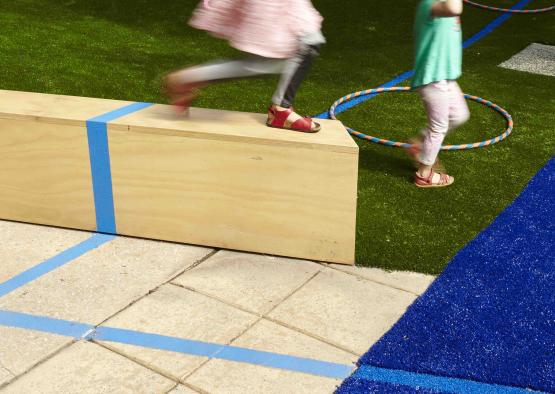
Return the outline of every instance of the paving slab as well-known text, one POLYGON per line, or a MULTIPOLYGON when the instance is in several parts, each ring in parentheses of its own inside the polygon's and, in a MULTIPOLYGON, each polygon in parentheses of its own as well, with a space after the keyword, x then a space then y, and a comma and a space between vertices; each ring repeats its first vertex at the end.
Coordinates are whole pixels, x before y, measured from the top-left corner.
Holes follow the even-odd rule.
POLYGON ((6 368, 16 375, 22 374, 41 361, 47 358, 60 349, 73 341, 71 338, 50 334, 27 330, 16 328, 0 327, 0 363, 6 368))
POLYGON ((500 67, 542 75, 555 76, 555 46, 533 43, 523 50, 499 65, 500 67))
MULTIPOLYGON (((215 394, 220 393, 246 393, 250 392, 263 393, 332 393, 341 380, 264 367, 243 363, 212 359, 189 377, 185 382, 204 391, 215 394)), ((293 330, 266 320, 261 320, 233 343, 232 345, 253 349, 315 359, 344 364, 353 364, 358 357, 293 330)))
POLYGON ((185 386, 180 384, 172 390, 167 393, 170 394, 198 394, 198 392, 191 389, 185 386))
POLYGON ((0 299, 0 309, 15 311, 93 324, 98 324, 142 296, 171 278, 209 253, 210 249, 191 246, 130 238, 120 237, 78 258, 72 262, 20 288, 0 299))
POLYGON ((2 367, 0 365, 0 387, 14 377, 11 373, 2 367))
POLYGON ((400 317, 415 299, 415 295, 332 269, 326 268, 300 290, 288 299, 269 314, 271 318, 316 336, 357 354, 361 355, 387 331, 400 317))
POLYGON ((39 393, 43 394, 78 393, 128 393, 132 394, 141 393, 165 393, 174 386, 175 382, 95 344, 84 342, 78 342, 32 370, 7 386, 0 392, 18 394, 39 393))
POLYGON ((175 279, 174 283, 202 292, 262 315, 268 312, 322 268, 321 265, 308 261, 228 251, 220 251, 205 262, 175 279))
MULTIPOLYGON (((257 320, 257 316, 247 313, 206 296, 172 285, 165 285, 155 292, 144 298, 105 323, 106 326, 128 329, 186 339, 209 342, 220 344, 227 344, 249 328, 257 320)), ((101 342, 105 345, 152 368, 176 379, 188 374, 201 365, 208 358, 160 350, 150 349, 124 344, 108 342, 101 342)))
POLYGON ((435 276, 413 272, 403 271, 388 271, 376 268, 350 266, 335 264, 330 264, 329 267, 361 277, 379 283, 395 288, 408 291, 409 292, 420 295, 424 292, 435 279, 435 276))
POLYGON ((1 237, 0 260, 2 263, 2 268, 0 271, 0 283, 1 283, 34 266, 89 238, 91 234, 86 232, 76 231, 43 226, 5 221, 0 221, 0 231, 1 237))

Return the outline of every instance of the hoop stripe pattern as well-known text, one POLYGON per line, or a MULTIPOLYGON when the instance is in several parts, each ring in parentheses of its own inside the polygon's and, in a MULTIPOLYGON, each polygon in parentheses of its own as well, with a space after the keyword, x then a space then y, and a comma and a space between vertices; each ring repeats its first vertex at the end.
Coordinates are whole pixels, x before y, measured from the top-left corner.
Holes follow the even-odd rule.
POLYGON ((541 13, 550 12, 555 10, 555 5, 549 7, 538 9, 515 9, 501 8, 489 6, 477 3, 470 0, 464 0, 464 2, 471 6, 491 11, 519 14, 534 14, 541 13))
MULTIPOLYGON (((472 95, 464 94, 465 99, 477 102, 488 107, 497 112, 506 120, 506 128, 504 132, 496 137, 491 139, 473 143, 454 145, 442 145, 441 150, 447 151, 462 150, 481 148, 495 144, 507 138, 512 133, 514 124, 511 116, 506 110, 490 101, 472 95)), ((366 96, 392 92, 407 92, 411 91, 411 87, 391 87, 385 88, 369 89, 352 93, 337 100, 329 109, 329 115, 331 119, 337 120, 336 115, 336 110, 338 106, 355 98, 362 96, 366 96)), ((347 131, 353 136, 375 143, 387 146, 407 149, 413 146, 409 143, 375 137, 350 128, 346 126, 347 131)))

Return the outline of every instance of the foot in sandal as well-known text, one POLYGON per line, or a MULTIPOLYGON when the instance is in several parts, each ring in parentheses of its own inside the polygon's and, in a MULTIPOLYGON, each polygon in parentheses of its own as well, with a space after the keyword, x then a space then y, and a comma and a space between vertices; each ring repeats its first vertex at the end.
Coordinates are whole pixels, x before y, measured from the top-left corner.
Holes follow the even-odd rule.
POLYGON ((268 111, 268 115, 267 126, 272 127, 308 133, 315 133, 321 130, 321 126, 315 122, 309 117, 302 117, 295 112, 294 112, 293 108, 285 108, 273 104, 268 111))
POLYGON ((165 77, 162 90, 170 100, 171 104, 176 107, 176 113, 181 114, 187 112, 193 101, 197 96, 199 92, 199 88, 206 85, 206 83, 183 83, 179 81, 179 78, 172 74, 165 77))
MULTIPOLYGON (((416 138, 409 140, 410 147, 405 149, 408 155, 409 155, 413 162, 414 167, 418 169, 420 165, 419 159, 422 148, 422 137, 416 138)), ((432 167, 432 170, 440 173, 445 172, 445 169, 438 157, 432 167)))
POLYGON ((443 173, 439 173, 431 170, 426 174, 421 174, 418 170, 415 174, 414 183, 417 187, 424 188, 441 187, 445 187, 450 185, 454 183, 454 178, 450 175, 443 173))

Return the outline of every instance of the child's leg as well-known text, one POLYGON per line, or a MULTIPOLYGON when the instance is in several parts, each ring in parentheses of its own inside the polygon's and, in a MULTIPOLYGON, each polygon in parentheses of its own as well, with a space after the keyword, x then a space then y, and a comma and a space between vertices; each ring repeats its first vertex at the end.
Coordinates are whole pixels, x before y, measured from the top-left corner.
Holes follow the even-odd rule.
POLYGON ((419 91, 423 101, 428 117, 428 126, 423 136, 419 159, 420 165, 415 177, 415 185, 422 187, 429 187, 448 186, 455 180, 451 176, 434 172, 433 166, 436 161, 443 141, 449 129, 450 119, 450 96, 449 85, 447 81, 440 81, 425 86, 419 91))
POLYGON ((170 76, 174 82, 184 84, 207 83, 239 78, 252 77, 267 74, 278 74, 282 72, 286 64, 286 60, 282 59, 273 59, 256 56, 251 56, 247 58, 238 60, 226 60, 218 62, 208 63, 173 72, 170 76))
POLYGON ((298 90, 302 82, 305 78, 314 60, 319 54, 320 47, 325 43, 325 39, 319 31, 302 38, 298 53, 292 58, 288 60, 281 77, 277 88, 272 98, 272 105, 268 113, 268 120, 267 124, 273 127, 286 128, 291 128, 295 130, 309 132, 316 132, 320 130, 320 125, 309 118, 304 118, 292 110, 293 104, 298 90))
POLYGON ((321 46, 325 43, 325 39, 320 31, 301 38, 301 44, 298 53, 292 58, 288 60, 285 66, 277 88, 272 98, 273 104, 283 108, 290 108, 293 104, 297 92, 302 82, 305 78, 314 60, 319 54, 321 46))
POLYGON ((449 112, 449 132, 465 123, 470 117, 470 113, 463 93, 456 81, 448 81, 450 99, 449 112))
POLYGON ((419 158, 420 163, 429 166, 433 165, 438 155, 442 143, 449 128, 450 114, 450 97, 448 83, 447 81, 440 81, 425 86, 419 91, 421 96, 427 113, 428 121, 428 126, 423 136, 422 147, 419 158))

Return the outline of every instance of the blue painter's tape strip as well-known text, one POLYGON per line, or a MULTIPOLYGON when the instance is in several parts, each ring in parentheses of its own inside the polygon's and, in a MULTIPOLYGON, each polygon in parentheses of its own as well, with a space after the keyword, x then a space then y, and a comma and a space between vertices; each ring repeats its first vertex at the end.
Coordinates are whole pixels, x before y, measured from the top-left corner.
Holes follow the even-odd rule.
POLYGON ((244 348, 178 338, 160 335, 144 333, 128 330, 105 327, 99 327, 91 339, 124 343, 132 345, 181 353, 252 364, 268 367, 340 379, 348 377, 355 370, 353 366, 322 361, 244 348))
MULTIPOLYGON (((507 13, 501 15, 487 25, 481 30, 463 42, 463 47, 465 49, 486 36, 512 16, 512 14, 507 13)), ((336 109, 336 114, 339 114, 359 104, 376 96, 376 94, 371 94, 373 95, 362 96, 350 101, 340 104, 336 109)), ((391 80, 378 87, 392 87, 412 77, 414 73, 414 69, 403 73, 391 80)), ((521 9, 533 0, 522 0, 516 4, 510 9, 521 9)), ((329 114, 327 111, 314 116, 316 118, 325 119, 329 119, 329 114)))
POLYGON ((466 394, 526 394, 539 393, 536 391, 531 391, 519 388, 477 382, 468 380, 408 372, 399 370, 395 370, 380 368, 364 365, 359 368, 353 376, 359 378, 373 381, 417 387, 444 392, 466 394))
POLYGON ((110 234, 116 234, 116 226, 113 197, 113 193, 110 160, 107 130, 107 122, 151 106, 151 103, 134 103, 118 109, 90 119, 86 123, 87 129, 90 159, 97 227, 97 231, 110 234))
POLYGON ((153 103, 137 102, 109 112, 90 119, 89 121, 105 123, 119 118, 126 115, 136 112, 154 105, 153 103))
POLYGON ((111 172, 108 142, 107 131, 107 124, 94 121, 87 121, 87 128, 91 170, 96 218, 97 231, 112 234, 116 234, 116 230, 111 172))
POLYGON ((101 327, 95 328, 90 325, 75 322, 8 311, 0 311, 0 325, 44 332, 80 339, 100 341, 105 341, 129 344, 146 348, 176 352, 186 354, 246 363, 285 370, 339 379, 343 379, 349 376, 354 370, 354 366, 280 354, 238 347, 198 341, 109 327, 101 327))
MULTIPOLYGON (((498 27, 513 15, 510 13, 504 13, 495 19, 480 31, 463 42, 463 48, 467 48, 479 40, 491 33, 494 29, 498 27)), ((533 0, 521 0, 510 8, 514 10, 521 9, 531 2, 533 0)))
POLYGON ((54 270, 68 263, 89 251, 96 248, 114 238, 111 236, 100 234, 95 234, 88 239, 37 265, 0 284, 0 297, 4 296, 21 287, 54 270))
POLYGON ((25 329, 43 332, 80 339, 88 332, 94 329, 94 326, 68 321, 39 316, 35 316, 16 312, 4 311, 0 310, 0 325, 2 326, 25 329))

